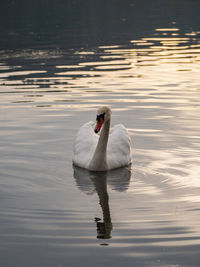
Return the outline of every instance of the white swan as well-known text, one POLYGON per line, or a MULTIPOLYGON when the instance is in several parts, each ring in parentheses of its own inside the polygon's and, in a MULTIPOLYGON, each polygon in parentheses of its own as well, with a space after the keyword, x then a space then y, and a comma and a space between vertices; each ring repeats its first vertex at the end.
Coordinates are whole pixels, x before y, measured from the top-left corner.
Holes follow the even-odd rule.
POLYGON ((111 110, 108 106, 104 106, 98 109, 97 115, 97 119, 96 127, 94 122, 89 122, 83 125, 79 130, 76 137, 74 144, 74 150, 73 161, 74 165, 93 171, 104 171, 113 169, 118 168, 129 165, 131 162, 131 144, 129 136, 127 131, 125 127, 121 124, 115 125, 110 131, 111 110), (97 133, 100 132, 100 135, 97 133))

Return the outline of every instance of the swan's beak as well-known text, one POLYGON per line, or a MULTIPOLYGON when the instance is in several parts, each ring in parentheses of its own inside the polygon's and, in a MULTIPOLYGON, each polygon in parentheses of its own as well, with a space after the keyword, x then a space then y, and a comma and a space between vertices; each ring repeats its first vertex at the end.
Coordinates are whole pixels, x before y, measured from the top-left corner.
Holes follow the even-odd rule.
POLYGON ((98 120, 95 127, 94 132, 97 133, 99 132, 103 124, 104 121, 101 117, 99 121, 98 120))

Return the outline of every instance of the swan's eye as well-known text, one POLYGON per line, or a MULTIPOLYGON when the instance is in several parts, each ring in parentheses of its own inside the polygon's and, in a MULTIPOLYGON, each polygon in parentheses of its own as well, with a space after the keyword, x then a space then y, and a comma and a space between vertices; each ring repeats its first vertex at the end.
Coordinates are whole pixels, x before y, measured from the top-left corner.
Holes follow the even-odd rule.
POLYGON ((103 113, 98 115, 97 116, 96 121, 99 122, 100 122, 101 117, 102 118, 104 122, 104 117, 105 113, 103 113))

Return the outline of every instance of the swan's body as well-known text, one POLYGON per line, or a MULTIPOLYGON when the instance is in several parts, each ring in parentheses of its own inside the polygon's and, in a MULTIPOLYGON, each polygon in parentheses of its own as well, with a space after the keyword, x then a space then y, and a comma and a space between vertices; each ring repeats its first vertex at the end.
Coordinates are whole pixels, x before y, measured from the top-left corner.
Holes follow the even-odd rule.
POLYGON ((94 131, 95 123, 93 122, 89 122, 83 125, 79 130, 76 137, 74 144, 74 150, 73 163, 78 166, 89 170, 96 171, 102 171, 114 169, 129 165, 131 162, 131 145, 129 136, 127 131, 125 127, 121 124, 116 125, 110 130, 111 111, 109 107, 102 107, 98 110, 97 117, 98 122, 94 131), (94 132, 101 130, 100 135, 94 132))

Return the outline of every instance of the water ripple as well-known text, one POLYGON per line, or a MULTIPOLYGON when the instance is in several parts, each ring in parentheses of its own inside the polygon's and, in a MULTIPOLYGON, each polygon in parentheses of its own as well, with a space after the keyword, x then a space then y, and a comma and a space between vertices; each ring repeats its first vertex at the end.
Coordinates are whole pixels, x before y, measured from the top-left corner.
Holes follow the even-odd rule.
MULTIPOLYGON (((0 138, 1 163, 0 198, 0 220, 2 241, 0 245, 4 251, 15 251, 15 255, 21 251, 26 255, 26 251, 34 251, 38 258, 46 255, 55 259, 76 257, 81 254, 89 261, 91 253, 100 259, 99 247, 114 258, 133 259, 140 267, 141 257, 145 266, 167 266, 169 256, 175 264, 178 255, 180 265, 186 266, 191 255, 199 255, 199 189, 200 185, 199 170, 200 92, 199 88, 200 56, 199 32, 192 31, 183 34, 174 23, 171 28, 155 28, 151 36, 142 37, 123 44, 109 45, 77 50, 57 49, 5 51, 0 52, 1 61, 0 68, 0 90, 2 113, 0 120, 1 127, 0 138), (133 162, 131 170, 117 170, 98 179, 84 170, 72 170, 72 154, 74 137, 79 127, 87 121, 95 120, 97 108, 103 104, 112 105, 112 124, 123 123, 127 128, 131 136, 133 162), (106 226, 105 218, 109 219, 106 226)), ((58 267, 59 260, 53 265, 58 267)))

